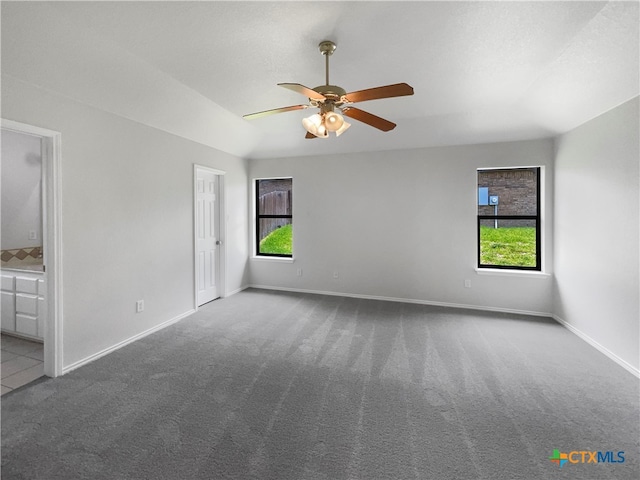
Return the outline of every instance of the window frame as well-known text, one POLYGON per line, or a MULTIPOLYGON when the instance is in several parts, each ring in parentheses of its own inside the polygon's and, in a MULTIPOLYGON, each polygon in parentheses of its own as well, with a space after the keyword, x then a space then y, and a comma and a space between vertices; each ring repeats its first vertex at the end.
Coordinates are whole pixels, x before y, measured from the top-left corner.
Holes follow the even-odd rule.
POLYGON ((536 215, 481 215, 477 214, 477 225, 476 229, 477 235, 477 269, 493 269, 542 272, 542 244, 541 219, 542 215, 541 206, 541 176, 542 166, 530 166, 528 167, 510 167, 488 168, 478 168, 476 171, 476 213, 478 210, 478 173, 482 171, 497 170, 509 171, 518 170, 528 170, 535 169, 536 173, 536 215), (481 224, 483 220, 532 220, 535 222, 536 236, 536 266, 531 266, 504 265, 486 264, 481 264, 481 224))
POLYGON ((254 225, 255 249, 254 253, 256 258, 276 258, 293 259, 293 244, 292 247, 292 254, 287 254, 265 253, 260 252, 260 220, 267 218, 287 218, 291 219, 291 224, 293 229, 293 200, 291 203, 291 214, 287 215, 270 215, 260 214, 259 196, 259 186, 261 181, 272 180, 291 180, 291 191, 293 194, 293 177, 270 177, 266 178, 254 178, 254 196, 255 220, 254 225))

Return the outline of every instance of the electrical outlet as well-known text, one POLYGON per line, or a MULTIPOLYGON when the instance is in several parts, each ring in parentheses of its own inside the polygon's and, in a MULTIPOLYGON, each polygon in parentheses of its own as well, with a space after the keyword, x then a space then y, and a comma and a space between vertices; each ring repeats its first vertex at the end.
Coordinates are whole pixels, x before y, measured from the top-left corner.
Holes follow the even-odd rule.
POLYGON ((467 288, 471 288, 471 280, 467 279, 465 279, 464 282, 464 287, 467 288))
POLYGON ((333 277, 334 279, 338 279, 339 277, 339 273, 338 271, 334 271, 333 273, 333 277))
POLYGON ((37 232, 34 230, 30 230, 28 233, 28 239, 31 240, 36 240, 37 238, 37 232))
POLYGON ((297 276, 300 276, 298 277, 302 276, 302 269, 300 268, 298 269, 297 270, 297 276))
POLYGON ((139 300, 137 301, 136 302, 136 313, 140 313, 140 312, 144 311, 144 300, 139 300))

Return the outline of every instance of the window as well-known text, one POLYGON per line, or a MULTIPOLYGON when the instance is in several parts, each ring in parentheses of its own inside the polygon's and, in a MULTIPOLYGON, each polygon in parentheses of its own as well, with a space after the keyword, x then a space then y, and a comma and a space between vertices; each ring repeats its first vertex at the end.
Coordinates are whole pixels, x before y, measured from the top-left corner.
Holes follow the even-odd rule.
POLYGON ((281 178, 279 179, 259 179, 255 181, 256 217, 256 255, 262 256, 285 257, 292 257, 292 178, 281 178))
POLYGON ((532 270, 541 271, 540 193, 540 167, 529 168, 483 169, 478 170, 478 180, 477 251, 479 268, 490 268, 532 270))

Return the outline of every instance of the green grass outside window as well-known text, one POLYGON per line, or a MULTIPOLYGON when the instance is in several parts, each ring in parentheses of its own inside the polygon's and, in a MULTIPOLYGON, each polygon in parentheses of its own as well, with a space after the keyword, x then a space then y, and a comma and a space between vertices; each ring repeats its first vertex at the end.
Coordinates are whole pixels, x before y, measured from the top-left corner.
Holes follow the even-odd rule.
POLYGON ((494 228, 486 226, 480 226, 480 259, 482 265, 493 265, 523 267, 536 267, 536 229, 532 227, 516 227, 494 228))
POLYGON ((276 229, 260 241, 260 253, 269 254, 292 255, 292 225, 290 224, 276 229))

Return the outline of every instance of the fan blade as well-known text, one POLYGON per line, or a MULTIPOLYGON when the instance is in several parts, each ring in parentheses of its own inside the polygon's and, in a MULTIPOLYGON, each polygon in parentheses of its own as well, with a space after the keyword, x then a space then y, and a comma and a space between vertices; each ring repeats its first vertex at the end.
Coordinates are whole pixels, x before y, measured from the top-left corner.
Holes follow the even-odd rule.
POLYGON ((353 107, 347 107, 342 110, 343 114, 349 117, 367 124, 373 127, 386 132, 392 130, 396 127, 396 124, 367 112, 357 108, 353 107))
POLYGON ((280 113, 297 110, 309 108, 309 105, 296 105, 274 109, 254 113, 245 115, 242 117, 248 120, 270 115, 280 113))
POLYGON ((309 132, 307 132, 305 136, 305 139, 313 139, 317 138, 316 136, 309 132))
POLYGON ((414 94, 413 88, 409 85, 405 83, 399 83, 397 84, 389 85, 352 92, 345 95, 346 98, 349 102, 354 103, 371 100, 410 95, 414 94))
POLYGON ((297 93, 299 93, 311 99, 321 101, 327 100, 325 96, 307 87, 300 84, 294 83, 280 83, 277 85, 291 90, 297 93))

